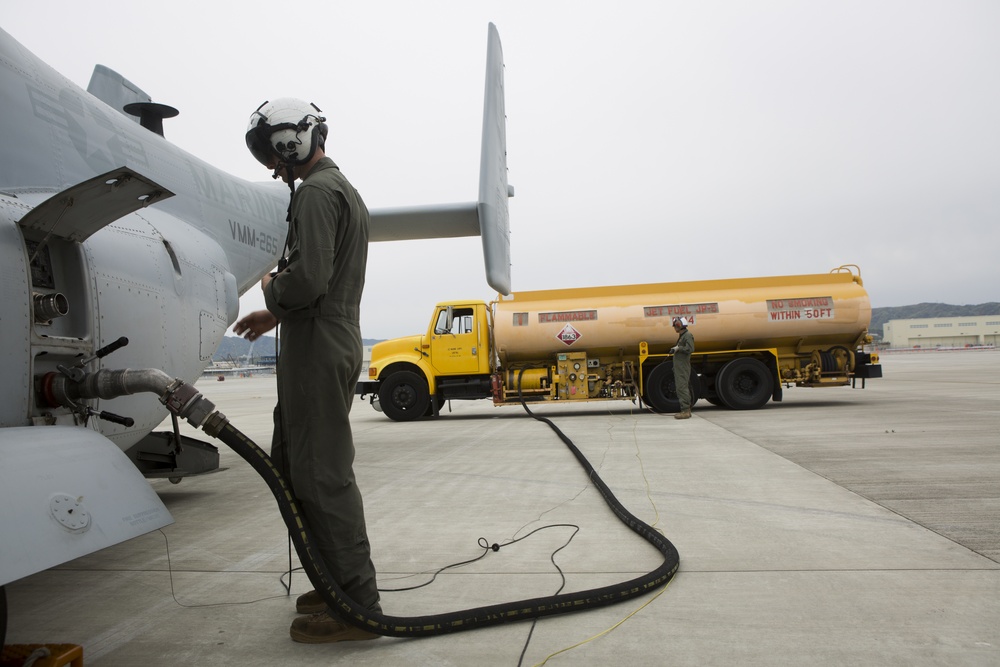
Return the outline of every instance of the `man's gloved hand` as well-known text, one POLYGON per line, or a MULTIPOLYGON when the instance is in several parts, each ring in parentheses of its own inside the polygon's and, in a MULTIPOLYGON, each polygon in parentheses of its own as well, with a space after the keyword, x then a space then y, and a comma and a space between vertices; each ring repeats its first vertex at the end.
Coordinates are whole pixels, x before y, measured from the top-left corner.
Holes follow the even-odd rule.
POLYGON ((669 349, 671 354, 675 354, 677 350, 677 347, 675 346, 669 349))

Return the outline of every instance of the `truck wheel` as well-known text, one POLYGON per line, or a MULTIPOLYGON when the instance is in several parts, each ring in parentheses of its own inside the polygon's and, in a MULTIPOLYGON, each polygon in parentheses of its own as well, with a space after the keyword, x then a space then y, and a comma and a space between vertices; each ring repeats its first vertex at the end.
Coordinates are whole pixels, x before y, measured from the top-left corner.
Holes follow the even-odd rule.
POLYGON ((729 408, 737 410, 745 410, 758 409, 767 403, 771 396, 774 382, 770 372, 762 362, 752 358, 746 357, 730 361, 718 372, 715 384, 719 399, 729 408))
MULTIPOLYGON (((673 373, 673 362, 667 361, 656 366, 650 373, 646 382, 646 402, 657 412, 670 413, 679 411, 680 407, 676 392, 676 386, 673 373)), ((699 374, 691 374, 689 387, 691 398, 691 407, 696 403, 701 393, 701 380, 699 374)))
POLYGON ((396 421, 412 421, 424 416, 428 409, 430 398, 427 384, 423 377, 411 371, 399 371, 392 374, 382 382, 378 392, 380 405, 387 416, 396 421))

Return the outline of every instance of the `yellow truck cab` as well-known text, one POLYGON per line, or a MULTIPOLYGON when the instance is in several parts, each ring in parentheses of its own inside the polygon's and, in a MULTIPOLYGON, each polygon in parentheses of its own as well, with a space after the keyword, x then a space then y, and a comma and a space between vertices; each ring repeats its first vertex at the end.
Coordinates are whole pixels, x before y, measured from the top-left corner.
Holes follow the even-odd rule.
POLYGON ((436 414, 447 398, 482 398, 490 394, 490 376, 492 372, 490 334, 492 330, 489 307, 483 301, 452 301, 440 303, 436 306, 425 334, 379 342, 373 348, 368 373, 369 381, 359 383, 359 393, 372 395, 374 401, 387 416, 398 421, 407 421, 436 414))

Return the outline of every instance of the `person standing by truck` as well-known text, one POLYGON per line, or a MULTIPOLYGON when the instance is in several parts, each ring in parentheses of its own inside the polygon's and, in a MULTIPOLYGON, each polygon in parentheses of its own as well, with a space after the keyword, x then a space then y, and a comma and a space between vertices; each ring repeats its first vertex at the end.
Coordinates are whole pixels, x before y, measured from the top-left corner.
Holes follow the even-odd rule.
MULTIPOLYGON (((349 598, 371 611, 381 611, 360 493, 353 469, 355 453, 349 416, 363 353, 358 314, 365 280, 370 217, 359 194, 324 151, 327 126, 318 108, 301 100, 283 98, 262 105, 253 113, 246 135, 248 147, 255 158, 289 184, 292 194, 286 250, 276 273, 264 277, 261 284, 267 309, 249 314, 236 323, 234 331, 252 341, 281 322, 281 344, 277 369, 278 402, 275 411, 271 459, 289 481, 327 569, 349 598), (303 179, 298 189, 293 186, 296 179, 303 179)), ((314 590, 297 599, 297 612, 310 615, 294 619, 289 633, 295 641, 313 643, 373 639, 379 636, 342 621, 314 590)))
POLYGON ((691 356, 695 348, 693 335, 688 329, 688 320, 683 317, 675 317, 672 321, 673 328, 679 335, 678 342, 670 351, 673 355, 673 369, 676 391, 680 406, 680 411, 675 414, 675 419, 686 419, 691 417, 691 397, 690 390, 691 356))

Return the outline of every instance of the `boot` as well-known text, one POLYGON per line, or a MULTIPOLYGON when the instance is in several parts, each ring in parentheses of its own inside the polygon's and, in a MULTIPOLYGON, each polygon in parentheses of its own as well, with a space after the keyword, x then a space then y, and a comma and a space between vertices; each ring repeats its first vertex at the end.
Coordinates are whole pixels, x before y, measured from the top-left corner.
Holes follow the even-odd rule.
POLYGON ((299 617, 294 620, 290 628, 290 636, 294 641, 304 643, 326 643, 377 639, 380 635, 373 633, 343 622, 324 611, 320 613, 299 617))
POLYGON ((686 409, 682 411, 675 414, 674 417, 676 419, 688 419, 692 417, 690 409, 686 409))
POLYGON ((313 590, 298 597, 296 601, 296 611, 300 614, 314 614, 322 612, 327 609, 327 605, 322 599, 317 591, 313 590))

